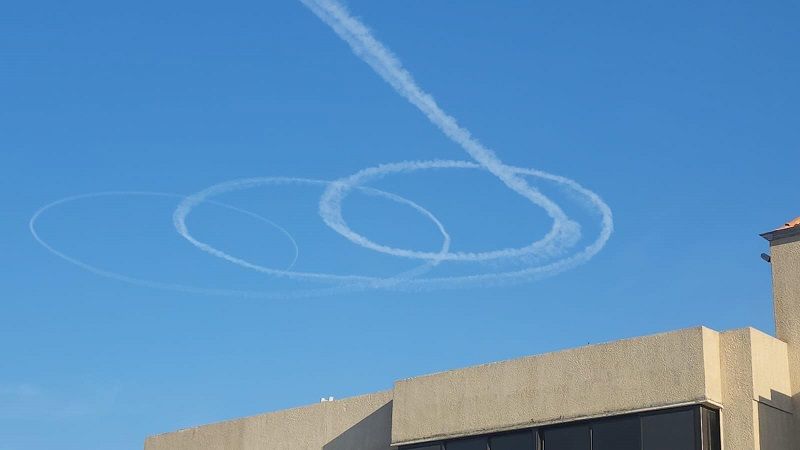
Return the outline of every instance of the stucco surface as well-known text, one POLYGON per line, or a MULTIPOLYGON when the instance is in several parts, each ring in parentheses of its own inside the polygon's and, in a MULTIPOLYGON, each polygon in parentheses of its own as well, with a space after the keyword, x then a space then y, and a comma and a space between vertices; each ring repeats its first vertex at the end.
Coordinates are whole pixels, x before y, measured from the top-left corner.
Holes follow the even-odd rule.
MULTIPOLYGON (((795 236, 772 241, 770 251, 772 260, 773 290, 776 329, 777 337, 789 344, 789 367, 791 375, 791 389, 793 406, 795 411, 800 411, 800 236, 795 236)), ((800 414, 795 414, 795 440, 800 444, 800 414)))
POLYGON ((679 331, 595 345, 404 380, 395 384, 392 442, 396 444, 486 432, 687 403, 719 402, 721 389, 718 340, 712 330, 700 327, 679 331))
POLYGON ((329 402, 199 427, 150 437, 146 441, 144 450, 261 450, 265 449, 276 450, 389 450, 392 403, 391 391, 329 402))
POLYGON ((748 328, 750 338, 751 354, 751 362, 753 381, 753 400, 763 403, 770 407, 789 413, 793 412, 791 398, 792 394, 790 377, 788 344, 774 337, 752 328, 748 328))
POLYGON ((391 442, 398 444, 524 427, 694 403, 722 405, 722 434, 726 450, 773 450, 793 448, 793 421, 787 344, 750 327, 721 333, 700 327, 691 329, 591 346, 414 378, 397 382, 394 391, 323 403, 155 436, 146 441, 145 450, 253 450, 266 448, 280 450, 388 450, 391 442))
POLYGON ((775 308, 776 331, 779 338, 789 343, 800 342, 800 235, 785 239, 779 239, 771 242, 771 251, 773 279, 773 288, 775 308))
POLYGON ((720 341, 720 333, 716 331, 702 327, 703 350, 705 385, 706 398, 720 404, 723 397, 721 372, 722 368, 720 341))
POLYGON ((722 438, 725 449, 748 450, 754 450, 756 441, 754 424, 755 416, 753 396, 750 336, 749 330, 742 329, 722 333, 720 337, 722 369, 723 402, 724 408, 721 414, 722 424, 722 438))
POLYGON ((793 448, 792 421, 792 407, 790 394, 787 344, 750 327, 721 333, 720 338, 723 395, 722 430, 725 450, 772 450, 793 448))

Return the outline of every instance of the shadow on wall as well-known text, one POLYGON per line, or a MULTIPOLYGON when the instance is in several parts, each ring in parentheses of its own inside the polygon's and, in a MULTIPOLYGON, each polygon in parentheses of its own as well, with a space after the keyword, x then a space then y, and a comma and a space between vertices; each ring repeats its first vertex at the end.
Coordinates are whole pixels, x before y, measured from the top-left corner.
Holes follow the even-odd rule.
POLYGON ((759 438, 760 450, 781 450, 793 448, 792 442, 795 438, 795 427, 793 415, 788 411, 792 411, 792 398, 783 393, 771 389, 770 398, 759 397, 758 406, 758 416, 759 438))
POLYGON ((397 448, 390 445, 391 441, 392 401, 390 401, 323 446, 323 450, 394 450, 397 448))

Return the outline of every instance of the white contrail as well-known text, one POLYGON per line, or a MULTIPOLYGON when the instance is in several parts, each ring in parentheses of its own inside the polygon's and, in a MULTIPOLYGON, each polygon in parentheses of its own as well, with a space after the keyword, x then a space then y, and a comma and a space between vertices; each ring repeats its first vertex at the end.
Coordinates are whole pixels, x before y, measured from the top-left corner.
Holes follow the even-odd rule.
POLYGON ((473 137, 469 131, 458 124, 455 118, 441 109, 431 95, 421 89, 396 56, 374 37, 366 26, 350 14, 342 4, 334 0, 299 0, 304 4, 350 45, 355 54, 368 64, 401 95, 423 112, 432 123, 441 129, 444 134, 463 148, 469 155, 513 190, 541 206, 556 220, 564 222, 568 220, 561 208, 528 184, 524 179, 517 176, 497 157, 493 151, 485 147, 473 137))
MULTIPOLYGON (((481 166, 497 177, 511 189, 544 209, 553 220, 552 228, 544 238, 526 247, 515 249, 505 249, 481 253, 450 253, 446 255, 435 255, 438 259, 465 261, 485 260, 495 258, 516 258, 528 253, 542 257, 557 255, 565 247, 573 245, 580 238, 579 226, 568 218, 560 207, 532 186, 520 175, 522 171, 504 164, 491 149, 485 147, 437 104, 433 97, 421 88, 395 55, 379 41, 361 21, 351 15, 343 5, 335 0, 299 0, 334 30, 337 35, 349 44, 354 53, 371 67, 402 96, 415 106, 449 138, 458 144, 481 166)), ((351 241, 367 248, 395 256, 427 259, 433 254, 389 247, 376 244, 351 230, 342 216, 341 203, 343 199, 352 188, 368 181, 393 173, 439 167, 457 167, 457 165, 443 166, 433 162, 421 163, 404 163, 385 165, 363 170, 350 177, 338 180, 331 184, 321 198, 319 210, 325 223, 351 241)), ((603 228, 597 250, 603 247, 613 228, 613 222, 610 209, 595 193, 585 196, 603 216, 603 228)), ((537 176, 546 176, 573 189, 584 189, 576 183, 563 177, 555 177, 540 171, 536 171, 537 176)), ((590 255, 584 254, 579 260, 589 259, 595 252, 589 251, 590 255)), ((545 266, 558 271, 562 265, 545 266)))
MULTIPOLYGON (((432 259, 448 261, 484 261, 505 258, 514 258, 533 255, 541 259, 558 256, 567 248, 576 244, 579 233, 569 226, 558 227, 554 225, 547 237, 524 247, 504 249, 482 252, 473 252, 435 253, 393 248, 375 243, 350 229, 342 215, 341 204, 350 191, 354 188, 394 173, 407 173, 421 170, 442 169, 485 169, 481 165, 471 162, 461 161, 435 160, 433 161, 414 161, 386 164, 362 170, 350 176, 331 183, 320 201, 320 214, 329 226, 357 245, 376 251, 398 257, 421 259, 432 259)), ((503 169, 517 176, 518 168, 506 167, 503 169)), ((554 224, 559 222, 559 219, 554 219, 554 224)))
MULTIPOLYGON (((70 263, 96 275, 135 285, 151 288, 196 294, 226 296, 247 297, 262 296, 260 292, 226 289, 209 288, 173 283, 168 283, 134 277, 98 267, 71 256, 57 249, 40 236, 37 226, 39 220, 43 214, 55 207, 80 200, 102 197, 127 196, 149 196, 175 198, 183 198, 184 196, 177 194, 161 192, 137 191, 105 191, 71 196, 54 201, 43 206, 34 213, 29 221, 29 230, 36 241, 52 254, 70 263)), ((228 204, 212 201, 210 203, 254 218, 273 227, 286 236, 293 246, 294 255, 285 270, 290 270, 297 261, 299 254, 297 243, 289 232, 274 222, 260 215, 228 204)))
MULTIPOLYGON (((270 184, 305 184, 325 186, 328 182, 322 180, 283 178, 252 179, 223 184, 188 197, 172 193, 144 191, 104 191, 70 196, 49 203, 39 208, 31 217, 28 225, 33 238, 50 253, 72 264, 96 275, 134 285, 150 288, 195 294, 252 298, 271 298, 276 299, 314 297, 377 288, 388 288, 426 272, 436 265, 438 261, 431 261, 396 275, 387 277, 343 276, 332 274, 317 274, 291 271, 299 256, 299 249, 293 236, 284 228, 264 216, 230 205, 206 198, 216 193, 270 184), (186 231, 185 237, 191 242, 212 254, 235 264, 267 274, 286 277, 291 279, 324 281, 338 283, 335 287, 286 291, 260 291, 202 287, 176 283, 170 283, 134 277, 87 263, 56 248, 39 234, 38 224, 42 216, 54 208, 74 202, 96 198, 120 196, 138 196, 176 198, 183 200, 174 215, 185 227, 185 220, 191 209, 198 204, 194 200, 202 196, 202 202, 212 204, 253 218, 278 230, 289 240, 293 248, 293 255, 288 265, 283 270, 257 265, 229 255, 195 239, 186 231), (185 211, 185 215, 180 213, 186 205, 191 205, 185 211)), ((443 226, 431 213, 413 202, 391 193, 371 188, 360 188, 363 193, 389 199, 410 206, 432 220, 443 236, 441 252, 449 251, 450 238, 443 226)))
MULTIPOLYGON (((280 298, 320 295, 357 290, 384 288, 405 289, 459 288, 476 285, 483 286, 526 281, 553 275, 572 268, 589 260, 603 248, 613 232, 613 219, 611 209, 598 195, 568 178, 533 169, 515 167, 504 164, 493 151, 483 145, 436 103, 432 96, 419 87, 412 76, 386 47, 375 38, 364 24, 354 17, 336 0, 300 0, 349 44, 353 51, 402 96, 415 106, 437 127, 468 154, 474 161, 431 160, 391 163, 363 169, 350 176, 333 181, 283 177, 267 177, 229 181, 212 186, 182 199, 173 214, 173 224, 178 233, 193 245, 207 253, 239 266, 265 274, 295 280, 333 283, 334 287, 285 292, 257 292, 201 288, 143 280, 94 267, 56 250, 39 237, 35 227, 36 220, 47 209, 62 203, 98 195, 173 195, 157 193, 100 193, 63 199, 45 206, 35 213, 30 222, 30 229, 35 239, 51 252, 64 259, 96 274, 139 285, 198 293, 255 297, 280 298), (365 248, 392 256, 423 260, 421 265, 396 275, 387 277, 296 271, 290 267, 283 269, 266 267, 227 253, 199 240, 190 233, 186 220, 195 207, 204 202, 213 202, 213 196, 263 185, 317 185, 324 188, 319 204, 319 215, 328 226, 355 244, 365 248), (540 239, 525 246, 480 252, 450 252, 451 239, 444 226, 433 214, 413 201, 364 185, 389 175, 439 169, 456 169, 485 170, 495 176, 509 188, 543 209, 552 220, 551 229, 540 239), (351 229, 342 215, 342 201, 354 190, 381 197, 410 207, 432 222, 443 238, 439 251, 430 252, 392 247, 376 243, 351 229), (595 240, 577 252, 567 255, 567 251, 578 243, 581 237, 580 226, 569 218, 557 204, 527 182, 531 176, 557 185, 577 195, 600 216, 600 230, 595 240), (469 275, 421 278, 444 261, 476 262, 487 261, 511 261, 524 264, 522 269, 499 272, 485 272, 469 275)), ((250 215, 276 227, 288 236, 297 250, 294 239, 282 228, 262 217, 240 209, 214 202, 219 205, 250 215)))
MULTIPOLYGON (((173 222, 178 233, 203 251, 245 268, 272 275, 300 280, 344 283, 342 288, 359 290, 366 289, 389 288, 404 290, 413 290, 505 284, 532 280, 554 275, 577 266, 587 261, 602 249, 612 233, 613 225, 611 210, 596 194, 568 178, 532 169, 507 166, 516 176, 535 177, 554 183, 575 193, 601 216, 601 229, 595 241, 571 256, 549 263, 512 271, 484 273, 471 275, 425 278, 417 278, 445 260, 458 261, 478 261, 497 258, 496 252, 501 252, 503 257, 526 257, 528 247, 481 253, 449 253, 450 238, 440 221, 431 213, 415 203, 401 197, 371 188, 356 186, 360 190, 410 206, 431 220, 438 228, 444 239, 440 252, 429 253, 391 248, 377 244, 352 232, 359 238, 351 240, 362 246, 387 254, 426 260, 426 264, 389 278, 323 273, 313 273, 267 268, 228 254, 206 243, 199 241, 190 234, 186 221, 193 208, 215 196, 224 193, 266 185, 285 184, 315 184, 329 185, 333 182, 297 178, 273 177, 235 180, 214 185, 186 198, 180 203, 173 216, 173 222)), ((382 165, 360 171, 378 176, 392 173, 434 168, 483 169, 479 164, 466 161, 417 161, 382 165)), ((539 245, 550 254, 564 250, 539 245)), ((573 241, 565 241, 560 245, 575 245, 573 241)))
MULTIPOLYGON (((331 183, 323 180, 285 177, 262 177, 237 180, 217 184, 185 198, 180 202, 173 215, 173 223, 179 234, 199 249, 236 265, 270 275, 298 280, 325 282, 347 283, 353 285, 365 285, 377 287, 395 283, 421 274, 429 270, 440 262, 443 258, 430 257, 427 262, 406 272, 390 277, 379 277, 312 272, 304 272, 266 267, 229 254, 195 238, 190 232, 186 222, 187 218, 194 208, 214 196, 229 192, 269 185, 303 185, 326 186, 331 183)), ((410 207, 434 223, 442 237, 442 243, 438 254, 448 254, 451 240, 444 226, 432 213, 414 202, 394 194, 369 187, 359 187, 362 192, 387 199, 410 207)))

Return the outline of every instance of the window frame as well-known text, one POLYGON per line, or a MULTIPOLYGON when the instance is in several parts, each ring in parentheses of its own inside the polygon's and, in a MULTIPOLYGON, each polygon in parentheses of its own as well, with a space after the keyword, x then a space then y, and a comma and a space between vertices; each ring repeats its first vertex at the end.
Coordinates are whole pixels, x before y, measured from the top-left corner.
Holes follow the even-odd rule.
MULTIPOLYGON (((499 432, 465 436, 451 439, 430 441, 399 446, 397 450, 420 450, 424 449, 447 450, 447 443, 454 441, 471 438, 486 438, 487 450, 491 450, 492 437, 523 432, 527 431, 533 434, 534 450, 546 450, 543 432, 561 427, 585 424, 589 426, 590 440, 590 450, 592 445, 592 425, 615 419, 633 417, 641 418, 645 416, 682 412, 691 410, 694 414, 693 423, 694 429, 692 430, 695 438, 695 450, 721 450, 721 410, 716 406, 701 404, 690 405, 668 408, 650 410, 631 413, 566 422, 537 427, 529 427, 499 432)), ((643 441, 639 442, 643 446, 643 441)))

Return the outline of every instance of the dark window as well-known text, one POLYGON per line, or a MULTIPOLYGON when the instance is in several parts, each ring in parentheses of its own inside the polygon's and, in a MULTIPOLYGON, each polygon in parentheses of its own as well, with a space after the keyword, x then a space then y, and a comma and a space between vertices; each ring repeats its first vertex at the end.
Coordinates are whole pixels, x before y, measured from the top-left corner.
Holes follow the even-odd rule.
POLYGON ((720 416, 718 411, 702 406, 693 406, 625 415, 524 430, 463 438, 441 442, 401 446, 399 450, 721 450, 720 416))
POLYGON ((699 432, 698 434, 696 416, 699 408, 694 408, 671 412, 662 412, 649 414, 642 417, 642 450, 698 450, 699 432))
POLYGON ((703 450, 721 450, 721 441, 720 428, 719 413, 720 412, 703 407, 701 410, 701 414, 703 442, 703 450))
POLYGON ((502 434, 490 438, 490 450, 535 450, 534 433, 530 430, 522 432, 502 434))
POLYGON ((602 420, 592 425, 592 450, 641 450, 641 428, 639 416, 602 420))
POLYGON ((438 444, 424 444, 420 446, 415 446, 403 447, 404 450, 441 450, 441 445, 437 443, 438 444))
POLYGON ((446 442, 445 447, 446 450, 488 450, 488 441, 487 437, 478 437, 476 438, 471 438, 455 440, 446 442))
POLYGON ((547 429, 543 431, 544 450, 590 450, 591 446, 590 429, 587 423, 582 425, 563 426, 547 429))

